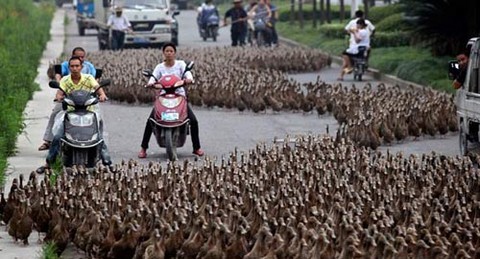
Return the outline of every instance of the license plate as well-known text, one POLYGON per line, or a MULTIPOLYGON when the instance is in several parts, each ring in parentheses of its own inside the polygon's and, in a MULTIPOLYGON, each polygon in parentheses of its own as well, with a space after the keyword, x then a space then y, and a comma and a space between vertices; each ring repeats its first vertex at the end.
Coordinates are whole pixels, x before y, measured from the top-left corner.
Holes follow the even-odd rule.
POLYGON ((177 113, 165 113, 165 112, 161 114, 161 117, 163 121, 174 121, 179 119, 179 114, 177 113))
POLYGON ((134 43, 149 43, 149 41, 147 39, 135 37, 133 40, 134 43))

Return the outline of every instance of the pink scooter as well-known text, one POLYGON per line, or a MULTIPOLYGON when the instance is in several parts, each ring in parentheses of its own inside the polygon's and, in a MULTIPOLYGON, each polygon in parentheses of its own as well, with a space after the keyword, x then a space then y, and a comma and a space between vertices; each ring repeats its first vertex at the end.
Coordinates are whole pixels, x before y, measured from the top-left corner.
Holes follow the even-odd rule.
POLYGON ((177 154, 176 147, 182 147, 185 143, 186 139, 189 134, 189 124, 187 102, 186 97, 180 94, 177 94, 175 90, 184 86, 183 79, 186 72, 192 70, 194 64, 192 61, 187 64, 186 69, 181 78, 175 75, 163 75, 158 79, 154 77, 152 71, 148 70, 141 71, 143 75, 149 77, 153 77, 158 81, 151 87, 157 90, 154 103, 154 114, 153 118, 150 118, 153 127, 152 129, 159 146, 166 148, 168 158, 171 162, 177 160, 177 154))

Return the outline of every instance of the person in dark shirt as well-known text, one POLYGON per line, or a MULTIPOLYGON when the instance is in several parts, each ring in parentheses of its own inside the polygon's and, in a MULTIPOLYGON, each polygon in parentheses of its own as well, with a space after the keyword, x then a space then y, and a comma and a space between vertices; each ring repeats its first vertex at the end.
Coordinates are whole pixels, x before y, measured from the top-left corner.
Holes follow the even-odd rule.
POLYGON ((225 14, 224 19, 224 25, 227 26, 227 18, 230 17, 231 21, 231 34, 232 46, 236 46, 240 45, 241 46, 245 45, 245 39, 247 31, 247 14, 242 5, 242 0, 233 0, 234 6, 228 10, 225 14))
POLYGON ((278 44, 278 35, 275 28, 275 25, 278 20, 278 12, 277 8, 273 3, 272 5, 271 0, 266 0, 266 2, 270 9, 272 14, 271 13, 270 24, 272 25, 271 28, 271 37, 272 45, 273 43, 276 47, 278 44))
POLYGON ((459 67, 459 73, 454 80, 452 84, 455 90, 461 88, 464 83, 466 76, 467 68, 469 59, 467 53, 463 52, 459 54, 456 57, 459 67))

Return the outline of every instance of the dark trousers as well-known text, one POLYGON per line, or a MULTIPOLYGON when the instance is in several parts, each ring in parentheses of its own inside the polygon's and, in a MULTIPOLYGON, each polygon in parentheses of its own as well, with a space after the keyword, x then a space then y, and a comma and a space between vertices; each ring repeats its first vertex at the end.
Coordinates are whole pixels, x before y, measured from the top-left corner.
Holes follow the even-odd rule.
POLYGON ((112 30, 112 50, 122 50, 124 46, 125 36, 125 32, 116 30, 112 30))
POLYGON ((269 27, 267 27, 263 30, 257 31, 256 29, 254 32, 254 38, 257 39, 259 34, 262 34, 264 40, 264 44, 267 46, 270 46, 272 42, 272 29, 269 27))
POLYGON ((246 28, 241 28, 236 29, 232 29, 231 31, 231 34, 232 46, 241 46, 245 45, 246 32, 247 32, 246 28))
MULTIPOLYGON (((187 109, 188 113, 188 117, 190 121, 191 139, 194 151, 195 150, 200 149, 199 131, 198 122, 195 115, 192 110, 190 104, 188 104, 187 109)), ((141 146, 144 149, 148 149, 148 145, 150 141, 151 136, 153 132, 153 126, 151 121, 149 119, 154 117, 154 112, 153 109, 147 121, 144 132, 142 141, 141 146)))
POLYGON ((271 28, 271 43, 274 44, 278 44, 278 36, 274 23, 273 26, 271 28))

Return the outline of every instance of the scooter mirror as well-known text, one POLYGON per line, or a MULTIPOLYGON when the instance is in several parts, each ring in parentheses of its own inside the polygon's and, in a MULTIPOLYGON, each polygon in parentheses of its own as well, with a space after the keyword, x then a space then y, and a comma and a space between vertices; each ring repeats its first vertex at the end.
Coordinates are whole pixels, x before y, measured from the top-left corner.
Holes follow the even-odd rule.
POLYGON ((448 62, 448 73, 449 79, 453 80, 454 79, 457 77, 460 72, 459 64, 458 64, 457 60, 452 60, 448 62))
POLYGON ((56 81, 53 80, 49 82, 49 86, 50 88, 59 89, 60 87, 59 83, 56 81))
POLYGON ((143 70, 142 69, 142 74, 147 77, 149 77, 153 76, 153 72, 151 70, 147 69, 143 70))
POLYGON ((109 79, 104 79, 99 82, 100 87, 103 87, 111 84, 111 80, 109 79))
POLYGON ((194 65, 194 61, 189 61, 186 66, 186 71, 191 71, 192 70, 194 65))

